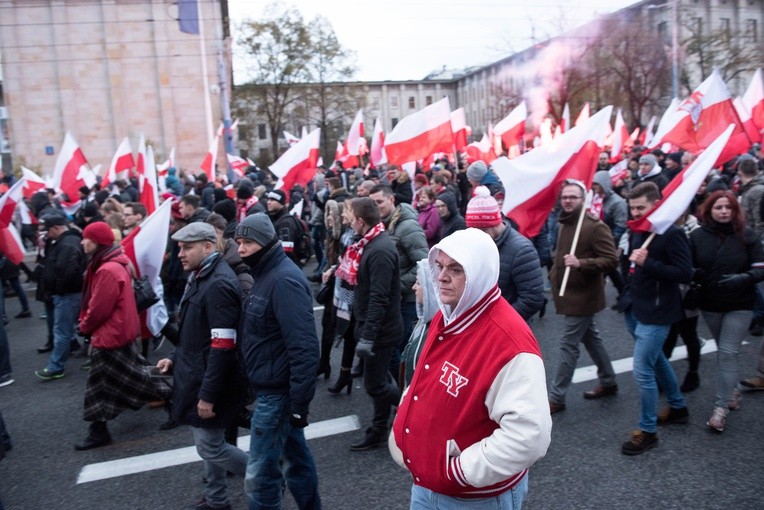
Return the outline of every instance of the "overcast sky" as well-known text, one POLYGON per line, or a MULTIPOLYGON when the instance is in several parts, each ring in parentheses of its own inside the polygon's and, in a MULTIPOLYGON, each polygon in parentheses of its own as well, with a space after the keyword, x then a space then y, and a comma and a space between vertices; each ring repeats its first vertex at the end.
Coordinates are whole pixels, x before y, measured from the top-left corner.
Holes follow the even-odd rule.
MULTIPOLYGON (((486 64, 528 47, 533 39, 542 40, 564 28, 581 25, 596 15, 614 11, 636 2, 632 0, 425 0, 291 0, 283 3, 295 6, 308 21, 319 13, 330 21, 342 45, 357 52, 358 80, 417 80, 442 67, 457 68, 486 64)), ((268 2, 251 0, 229 0, 230 15, 233 23, 260 17, 268 2)), ((248 81, 237 73, 236 82, 248 81)))

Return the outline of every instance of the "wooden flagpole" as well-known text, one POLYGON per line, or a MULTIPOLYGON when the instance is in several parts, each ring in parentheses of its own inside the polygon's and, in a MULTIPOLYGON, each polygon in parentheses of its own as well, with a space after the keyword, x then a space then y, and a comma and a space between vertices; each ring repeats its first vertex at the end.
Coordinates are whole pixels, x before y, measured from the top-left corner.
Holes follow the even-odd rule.
MULTIPOLYGON (((585 216, 591 204, 592 195, 591 191, 585 195, 584 203, 581 210, 572 242, 569 254, 574 256, 585 216)), ((559 293, 560 298, 564 296, 571 269, 571 266, 566 266, 559 293)))

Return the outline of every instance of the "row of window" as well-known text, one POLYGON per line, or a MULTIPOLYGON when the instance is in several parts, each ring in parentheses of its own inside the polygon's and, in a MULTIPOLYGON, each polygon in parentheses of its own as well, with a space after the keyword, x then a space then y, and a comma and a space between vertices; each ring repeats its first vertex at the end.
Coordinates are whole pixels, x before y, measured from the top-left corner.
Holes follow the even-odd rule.
MULTIPOLYGON (((758 24, 756 19, 747 19, 745 25, 744 31, 742 35, 745 42, 754 43, 758 42, 758 24)), ((695 36, 699 36, 703 35, 704 19, 700 17, 694 17, 688 26, 695 36)), ((671 32, 669 28, 668 22, 665 21, 658 24, 658 32, 664 42, 668 42, 671 36, 671 32)), ((731 18, 720 18, 720 28, 728 40, 731 36, 731 18)))
MULTIPOLYGON (((399 105, 399 100, 398 96, 390 96, 389 101, 389 105, 391 109, 397 109, 399 105)), ((416 109, 417 107, 416 96, 408 96, 408 109, 416 109)), ((371 110, 380 110, 380 98, 375 96, 372 99, 371 110)), ((425 106, 430 106, 433 102, 433 96, 427 95, 425 98, 425 106)))

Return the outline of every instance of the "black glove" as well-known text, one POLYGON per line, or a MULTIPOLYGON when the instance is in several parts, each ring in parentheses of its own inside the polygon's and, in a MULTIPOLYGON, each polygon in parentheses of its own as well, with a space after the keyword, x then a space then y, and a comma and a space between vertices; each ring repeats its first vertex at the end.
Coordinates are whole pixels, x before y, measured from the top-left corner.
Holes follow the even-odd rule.
POLYGON ((732 274, 722 275, 718 281, 717 284, 718 289, 723 291, 730 292, 740 290, 752 284, 753 282, 753 276, 748 273, 740 273, 738 274, 732 274))
POLYGON ((376 356, 373 352, 373 342, 369 340, 362 338, 358 340, 357 345, 355 351, 358 356, 362 358, 371 357, 376 356))
POLYGON ((692 282, 697 283, 702 283, 705 279, 707 275, 706 271, 702 269, 696 269, 693 273, 692 280, 692 282))
POLYGON ((308 413, 303 414, 293 413, 290 416, 290 423, 292 427, 301 429, 307 427, 308 423, 308 418, 307 420, 308 413))

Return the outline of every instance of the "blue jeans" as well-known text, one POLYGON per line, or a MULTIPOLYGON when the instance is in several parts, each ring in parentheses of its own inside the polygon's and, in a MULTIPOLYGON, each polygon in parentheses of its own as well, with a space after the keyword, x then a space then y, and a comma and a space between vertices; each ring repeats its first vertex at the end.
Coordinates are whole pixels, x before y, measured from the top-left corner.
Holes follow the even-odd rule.
POLYGON ((679 389, 673 369, 663 353, 662 348, 671 326, 670 324, 646 324, 638 321, 630 309, 623 314, 628 332, 634 337, 635 342, 633 364, 633 374, 640 391, 641 413, 639 427, 643 432, 655 433, 657 426, 657 416, 658 384, 665 393, 669 406, 677 409, 686 407, 685 401, 679 389))
POLYGON ((322 224, 312 225, 311 231, 314 251, 317 263, 316 274, 320 274, 323 270, 325 266, 324 253, 324 243, 326 235, 326 227, 322 224))
POLYGON ((452 497, 437 493, 417 485, 412 486, 410 510, 417 510, 520 510, 524 499, 528 491, 528 474, 513 488, 496 497, 477 499, 471 499, 452 497))
POLYGON ((203 460, 206 481, 204 496, 208 504, 213 507, 223 507, 231 504, 227 491, 226 475, 228 471, 244 478, 247 464, 247 454, 243 451, 225 441, 225 428, 208 429, 193 427, 194 442, 198 453, 203 460))
POLYGON ((23 311, 29 311, 29 306, 28 299, 26 293, 21 284, 19 277, 15 277, 7 280, 18 297, 23 311))
POLYGON ((56 295, 52 296, 54 308, 54 326, 53 330, 54 336, 53 341, 54 347, 49 360, 47 368, 49 372, 58 372, 63 371, 70 352, 70 348, 71 342, 74 336, 74 330, 80 309, 81 293, 72 293, 74 294, 56 295))
POLYGON ((738 362, 737 358, 743 339, 747 336, 752 314, 751 310, 737 310, 724 313, 702 312, 703 317, 716 341, 718 347, 717 358, 717 388, 715 406, 727 409, 734 390, 739 380, 738 362))
POLYGON ((318 492, 318 479, 312 455, 306 442, 303 429, 292 427, 289 420, 289 396, 280 394, 257 396, 251 422, 251 434, 249 458, 246 470, 245 490, 248 497, 250 510, 272 510, 281 509, 285 481, 300 510, 320 510, 321 504, 318 492), (281 464, 282 458, 286 469, 283 473, 281 464))

